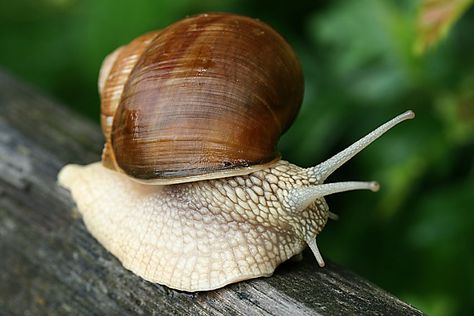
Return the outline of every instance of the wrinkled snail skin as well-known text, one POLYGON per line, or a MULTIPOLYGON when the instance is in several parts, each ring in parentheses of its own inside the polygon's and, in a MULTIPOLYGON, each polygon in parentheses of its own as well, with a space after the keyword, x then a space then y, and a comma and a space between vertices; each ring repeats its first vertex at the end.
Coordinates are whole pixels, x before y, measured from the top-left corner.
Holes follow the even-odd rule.
POLYGON ((328 208, 323 198, 317 199, 304 209, 296 208, 287 198, 291 190, 299 185, 310 186, 309 180, 303 174, 304 170, 281 160, 276 166, 250 175, 164 186, 150 186, 131 181, 123 175, 106 169, 98 163, 84 167, 68 166, 61 173, 59 178, 62 185, 71 190, 88 229, 104 247, 116 256, 125 267, 147 280, 185 291, 198 291, 215 289, 230 283, 261 276, 269 276, 280 263, 301 252, 305 246, 304 238, 313 239, 326 223, 328 216, 328 208))
POLYGON ((330 212, 323 196, 353 190, 379 190, 376 182, 350 182, 324 183, 332 173, 375 140, 400 122, 414 117, 412 110, 403 113, 379 127, 336 155, 313 167, 302 168, 281 159, 275 148, 279 137, 293 121, 300 107, 303 90, 302 73, 296 58, 288 44, 273 30, 259 21, 230 14, 208 14, 184 19, 159 32, 150 32, 119 48, 105 59, 99 77, 99 87, 102 102, 101 121, 105 139, 102 161, 85 166, 67 165, 58 173, 59 184, 69 190, 90 233, 128 269, 144 279, 176 289, 190 292, 216 289, 231 283, 263 276, 270 276, 280 263, 303 252, 306 245, 310 247, 320 267, 325 265, 315 240, 329 219, 337 216, 330 212))

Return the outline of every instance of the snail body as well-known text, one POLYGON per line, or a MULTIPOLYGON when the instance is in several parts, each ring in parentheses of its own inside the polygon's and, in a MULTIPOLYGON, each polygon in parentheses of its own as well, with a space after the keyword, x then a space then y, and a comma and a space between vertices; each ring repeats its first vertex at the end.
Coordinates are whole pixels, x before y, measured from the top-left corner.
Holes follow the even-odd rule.
POLYGON ((127 268, 147 280, 185 291, 199 291, 216 289, 230 283, 261 276, 269 276, 280 263, 301 253, 308 244, 321 267, 325 265, 317 246, 316 237, 332 215, 324 199, 325 195, 357 189, 379 190, 377 182, 346 182, 323 184, 329 175, 373 141, 401 121, 415 117, 412 111, 408 111, 387 122, 338 154, 314 167, 302 168, 280 159, 276 147, 277 139, 290 125, 299 110, 303 89, 301 69, 289 45, 273 30, 261 22, 240 16, 225 14, 207 14, 182 20, 159 32, 148 33, 120 48, 106 58, 98 78, 102 101, 102 126, 106 142, 101 162, 85 166, 67 165, 59 173, 59 183, 70 190, 90 233, 127 268))
POLYGON ((84 167, 76 166, 66 167, 60 177, 61 184, 75 183, 70 187, 88 229, 104 247, 120 259, 125 267, 148 280, 185 291, 210 290, 245 279, 271 275, 277 265, 299 253, 306 247, 306 242, 298 236, 316 236, 325 224, 329 213, 327 206, 322 198, 308 208, 289 210, 284 196, 298 183, 309 185, 308 180, 294 172, 304 170, 280 160, 275 166, 248 175, 163 186, 148 185, 129 180, 122 174, 108 170, 98 163, 84 167), (90 190, 90 182, 98 189, 90 190))

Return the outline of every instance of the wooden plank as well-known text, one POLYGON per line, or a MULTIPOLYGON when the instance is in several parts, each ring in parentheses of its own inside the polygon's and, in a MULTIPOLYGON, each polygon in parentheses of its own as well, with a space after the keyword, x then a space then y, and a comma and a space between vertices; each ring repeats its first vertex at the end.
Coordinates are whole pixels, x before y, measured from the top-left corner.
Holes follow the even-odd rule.
POLYGON ((98 160, 102 145, 102 138, 98 126, 74 114, 41 95, 38 91, 19 82, 3 72, 0 74, 0 315, 16 315, 69 314, 82 315, 105 314, 122 315, 139 314, 257 315, 423 315, 419 311, 349 271, 329 262, 326 268, 320 269, 309 252, 301 262, 288 262, 279 267, 274 276, 234 284, 219 290, 194 294, 180 292, 147 282, 127 271, 88 234, 67 191, 56 185, 56 174, 65 163, 87 163, 98 160))

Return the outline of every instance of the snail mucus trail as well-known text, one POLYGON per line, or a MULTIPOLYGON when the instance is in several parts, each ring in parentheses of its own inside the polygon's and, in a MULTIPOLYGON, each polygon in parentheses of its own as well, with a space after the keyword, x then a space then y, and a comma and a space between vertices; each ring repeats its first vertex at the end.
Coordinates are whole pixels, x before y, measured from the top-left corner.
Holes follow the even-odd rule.
POLYGON ((66 165, 58 175, 60 185, 70 190, 89 232, 128 269, 146 280, 189 292, 216 289, 231 283, 262 276, 270 276, 280 263, 300 253, 309 245, 320 267, 325 265, 317 246, 316 237, 332 215, 323 196, 353 190, 379 190, 377 182, 355 182, 323 183, 335 170, 395 125, 414 116, 414 112, 408 111, 387 122, 333 157, 313 167, 302 168, 280 159, 275 147, 279 136, 289 127, 300 107, 303 91, 302 73, 295 55, 284 39, 263 22, 241 16, 217 13, 195 16, 179 21, 161 31, 147 33, 109 55, 104 62, 99 79, 102 107, 102 127, 106 141, 102 161, 84 166, 66 165))

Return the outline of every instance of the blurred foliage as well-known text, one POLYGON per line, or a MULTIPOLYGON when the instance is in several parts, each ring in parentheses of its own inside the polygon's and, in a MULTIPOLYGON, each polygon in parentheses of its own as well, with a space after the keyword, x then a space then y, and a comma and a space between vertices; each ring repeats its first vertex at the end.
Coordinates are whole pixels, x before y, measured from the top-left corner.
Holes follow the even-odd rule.
POLYGON ((474 1, 472 0, 425 0, 420 7, 418 19, 418 30, 419 36, 415 45, 415 52, 420 53, 424 53, 426 49, 433 45, 448 33, 449 29, 464 11, 469 8, 474 1))
POLYGON ((467 5, 473 1, 427 1, 365 0, 337 1, 295 0, 291 2, 220 0, 129 1, 119 0, 39 0, 7 2, 0 3, 0 66, 35 84, 98 123, 99 101, 96 90, 96 80, 102 59, 109 52, 144 32, 163 27, 185 16, 206 11, 228 11, 256 17, 268 23, 285 36, 297 52, 303 65, 306 79, 305 101, 295 124, 281 139, 280 148, 285 159, 304 166, 315 164, 327 158, 383 122, 409 108, 417 113, 416 120, 404 123, 375 143, 331 177, 331 181, 355 179, 378 179, 382 186, 380 193, 354 192, 327 197, 331 209, 342 216, 339 221, 329 223, 318 239, 323 254, 332 260, 350 268, 431 315, 474 315, 474 36, 474 9, 467 5), (430 50, 426 49, 444 36, 444 40, 430 50))

